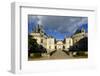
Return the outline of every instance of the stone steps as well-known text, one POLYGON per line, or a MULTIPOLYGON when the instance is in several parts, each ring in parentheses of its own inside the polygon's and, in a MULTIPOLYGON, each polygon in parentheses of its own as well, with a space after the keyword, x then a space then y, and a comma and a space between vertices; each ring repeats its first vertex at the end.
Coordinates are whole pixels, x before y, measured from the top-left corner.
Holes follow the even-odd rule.
POLYGON ((53 55, 49 57, 52 58, 58 58, 56 59, 61 58, 70 58, 70 56, 66 54, 66 53, 61 50, 57 50, 56 52, 52 54, 53 55))

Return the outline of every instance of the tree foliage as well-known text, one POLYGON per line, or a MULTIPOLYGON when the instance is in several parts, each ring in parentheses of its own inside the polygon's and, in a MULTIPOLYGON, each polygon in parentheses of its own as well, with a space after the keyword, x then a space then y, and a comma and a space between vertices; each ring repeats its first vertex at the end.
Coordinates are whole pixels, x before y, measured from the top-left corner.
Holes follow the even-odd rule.
POLYGON ((29 55, 31 53, 37 54, 35 53, 41 53, 39 54, 43 53, 46 53, 46 49, 41 45, 38 44, 36 40, 37 39, 35 39, 30 35, 28 35, 28 51, 29 55))
POLYGON ((86 37, 82 39, 77 42, 72 46, 69 48, 69 51, 88 51, 88 38, 86 37))

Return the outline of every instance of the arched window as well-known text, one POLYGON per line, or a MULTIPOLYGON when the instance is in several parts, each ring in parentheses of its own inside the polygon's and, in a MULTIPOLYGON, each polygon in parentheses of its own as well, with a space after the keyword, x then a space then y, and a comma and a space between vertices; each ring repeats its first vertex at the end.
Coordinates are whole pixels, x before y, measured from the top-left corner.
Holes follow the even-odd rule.
POLYGON ((65 46, 63 46, 63 49, 65 49, 65 46))
POLYGON ((57 49, 56 45, 55 48, 56 49, 57 49))
POLYGON ((41 43, 43 43, 43 39, 41 39, 41 43))
POLYGON ((49 49, 51 49, 51 46, 49 46, 49 49))

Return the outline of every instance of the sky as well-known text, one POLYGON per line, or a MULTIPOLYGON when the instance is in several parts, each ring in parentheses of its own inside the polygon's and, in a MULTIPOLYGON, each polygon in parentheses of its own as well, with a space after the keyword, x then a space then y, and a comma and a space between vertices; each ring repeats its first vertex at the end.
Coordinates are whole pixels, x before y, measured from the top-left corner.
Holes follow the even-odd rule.
POLYGON ((42 15, 28 15, 28 31, 30 34, 33 30, 34 31, 35 28, 38 24, 43 26, 43 28, 46 34, 50 35, 48 36, 53 36, 55 38, 59 40, 62 40, 66 37, 64 36, 68 37, 72 36, 76 31, 77 29, 81 29, 84 28, 87 33, 88 31, 88 17, 84 17, 72 16, 52 16, 48 15, 50 16, 42 15))

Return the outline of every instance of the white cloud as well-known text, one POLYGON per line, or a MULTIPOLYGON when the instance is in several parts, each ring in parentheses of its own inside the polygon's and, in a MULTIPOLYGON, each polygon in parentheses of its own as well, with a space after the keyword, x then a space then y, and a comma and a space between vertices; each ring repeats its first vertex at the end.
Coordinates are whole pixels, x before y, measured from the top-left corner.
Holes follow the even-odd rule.
POLYGON ((72 33, 74 33, 78 27, 79 27, 83 24, 89 23, 88 22, 88 21, 87 17, 78 17, 64 16, 31 16, 31 22, 32 20, 39 24, 43 25, 45 28, 49 28, 60 32, 63 33, 67 32, 72 33))

